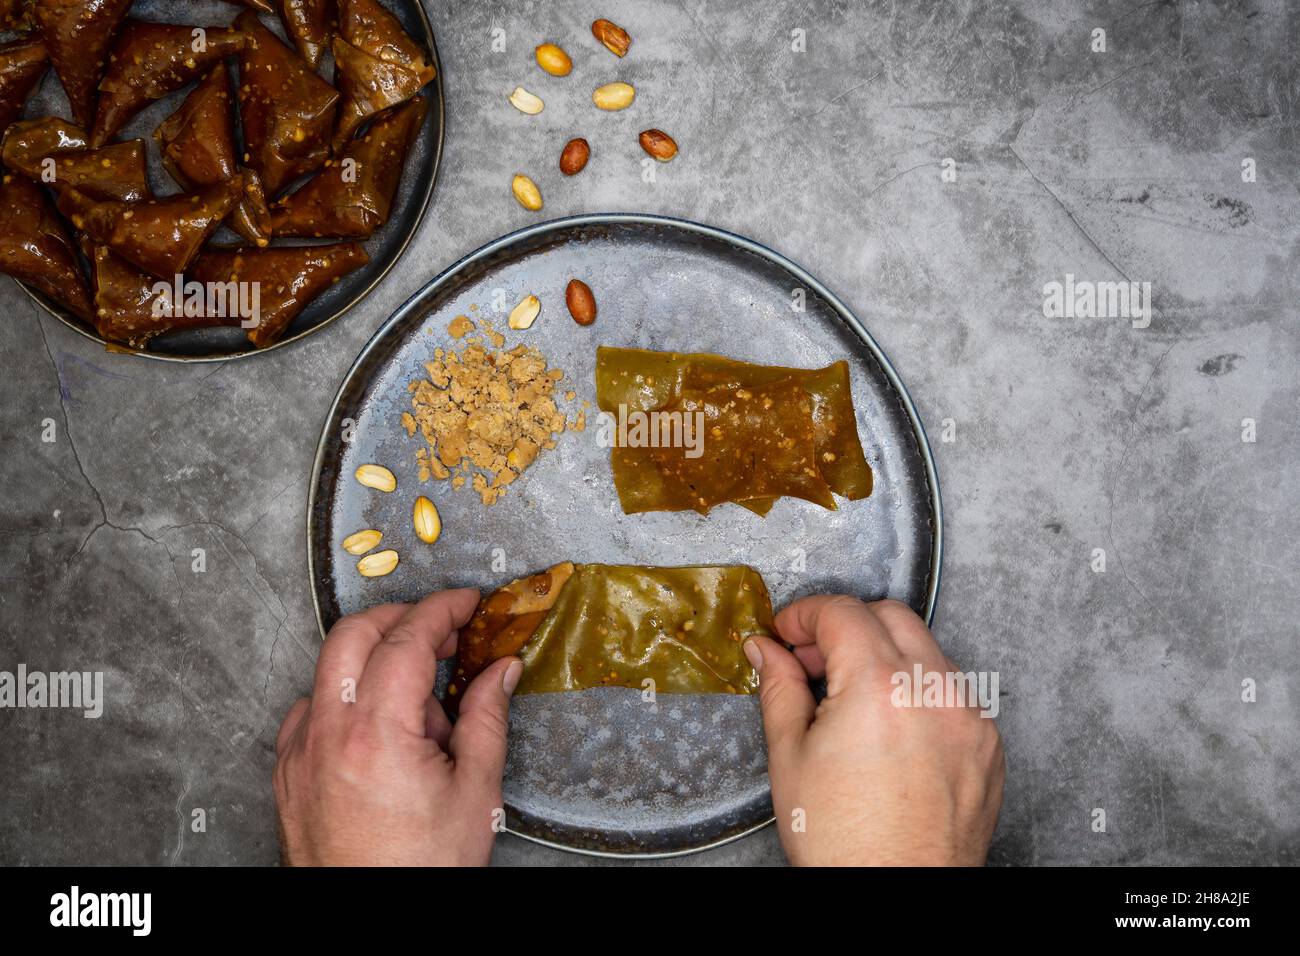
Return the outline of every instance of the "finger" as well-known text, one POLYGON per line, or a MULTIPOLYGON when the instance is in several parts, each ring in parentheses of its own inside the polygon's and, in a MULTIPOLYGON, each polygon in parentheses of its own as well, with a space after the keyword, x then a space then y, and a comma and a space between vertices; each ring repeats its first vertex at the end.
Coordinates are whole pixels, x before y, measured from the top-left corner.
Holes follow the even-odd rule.
POLYGON ((881 621, 893 642, 906 657, 923 662, 937 668, 948 663, 932 633, 921 618, 906 604, 893 600, 883 600, 867 603, 866 608, 881 621))
POLYGON ((437 743, 440 749, 445 752, 448 748, 452 725, 441 702, 434 696, 430 696, 426 702, 425 721, 425 736, 437 743))
POLYGON ((746 640, 743 648, 749 661, 759 673, 760 704, 768 747, 771 773, 778 774, 798 749, 815 713, 815 703, 806 672, 796 657, 775 641, 763 636, 753 636, 746 640))
MULTIPOLYGON (((452 723, 441 701, 434 695, 430 695, 426 703, 425 728, 425 736, 435 742, 442 751, 446 752, 452 728, 452 723)), ((455 656, 458 643, 458 631, 454 631, 439 649, 437 655, 440 660, 455 656)))
POLYGON ((277 755, 281 754, 286 748, 307 715, 310 705, 310 700, 304 697, 297 700, 286 715, 278 731, 275 746, 277 755))
POLYGON ((433 593, 413 607, 388 631, 372 651, 358 686, 357 704, 361 709, 397 722, 412 733, 423 736, 425 732, 426 705, 433 692, 439 653, 457 629, 469 620, 478 602, 478 591, 474 589, 457 589, 433 593))
POLYGON ((333 704, 344 702, 343 681, 353 680, 353 690, 359 682, 371 654, 388 630, 397 624, 413 605, 395 603, 382 605, 340 619, 331 629, 324 642, 318 659, 312 696, 320 708, 329 708, 333 704))
POLYGON ((793 647, 792 652, 804 668, 810 678, 821 679, 826 676, 826 662, 820 650, 814 645, 799 645, 793 647))
POLYGON ((522 674, 523 664, 517 657, 506 657, 498 660, 473 679, 461 700, 457 721, 450 736, 448 751, 455 761, 456 776, 475 788, 492 789, 500 787, 506 757, 509 701, 522 674))
POLYGON ((859 600, 843 595, 818 595, 797 600, 782 610, 774 620, 781 638, 795 646, 815 646, 824 660, 828 696, 833 696, 858 677, 896 672, 904 661, 903 656, 880 619, 859 600))

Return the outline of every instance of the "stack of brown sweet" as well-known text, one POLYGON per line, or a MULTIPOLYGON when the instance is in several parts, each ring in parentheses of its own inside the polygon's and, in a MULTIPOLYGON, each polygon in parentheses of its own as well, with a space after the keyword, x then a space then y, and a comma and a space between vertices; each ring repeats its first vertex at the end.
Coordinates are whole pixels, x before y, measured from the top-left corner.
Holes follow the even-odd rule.
POLYGON ((107 341, 138 350, 167 330, 241 324, 256 348, 274 344, 308 303, 369 259, 361 243, 389 218, 407 154, 423 124, 427 100, 417 94, 435 75, 427 53, 377 0, 241 0, 246 9, 227 27, 147 22, 130 17, 131 0, 0 0, 0 28, 19 32, 17 38, 0 45, 0 268, 87 322, 107 341), (150 188, 144 139, 118 140, 118 133, 150 103, 192 84, 184 102, 153 131, 165 169, 180 191, 157 198, 150 188), (256 285, 259 314, 182 307, 165 288, 185 289, 187 283, 256 285), (71 117, 24 117, 26 103, 51 65, 66 92, 71 117), (277 13, 292 47, 281 41, 258 15, 277 13), (210 242, 223 224, 241 240, 233 246, 210 242), (318 73, 327 50, 333 60, 333 84, 318 73))

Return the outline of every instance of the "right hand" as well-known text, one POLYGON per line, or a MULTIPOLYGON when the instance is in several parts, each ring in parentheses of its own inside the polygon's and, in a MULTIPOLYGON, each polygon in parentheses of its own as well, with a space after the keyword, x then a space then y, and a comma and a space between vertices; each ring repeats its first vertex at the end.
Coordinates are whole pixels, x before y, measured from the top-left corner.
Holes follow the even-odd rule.
POLYGON ((772 795, 781 842, 789 860, 796 865, 983 865, 997 819, 1005 774, 1003 751, 994 722, 970 707, 901 707, 893 705, 891 676, 900 671, 910 674, 918 661, 926 672, 958 670, 943 654, 927 627, 907 606, 891 600, 865 604, 848 596, 803 597, 776 616, 776 629, 793 651, 766 637, 748 637, 744 649, 760 675, 760 699, 768 745, 772 795), (826 676, 827 696, 816 704, 807 680, 826 676))

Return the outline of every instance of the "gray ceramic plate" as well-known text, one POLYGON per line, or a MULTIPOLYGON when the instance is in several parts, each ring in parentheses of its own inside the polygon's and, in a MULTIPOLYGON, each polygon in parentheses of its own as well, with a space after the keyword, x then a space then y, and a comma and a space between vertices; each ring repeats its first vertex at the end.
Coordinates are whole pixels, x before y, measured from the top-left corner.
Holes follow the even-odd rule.
MULTIPOLYGON (((327 416, 315 463, 308 514, 309 567, 321 632, 343 615, 384 601, 409 601, 446 586, 476 586, 486 591, 560 560, 657 565, 748 563, 762 572, 778 607, 803 594, 831 591, 904 600, 929 619, 937 593, 941 539, 939 495, 929 448, 912 404, 889 363, 859 321, 819 281, 776 253, 741 237, 686 221, 640 215, 592 215, 540 224, 494 241, 430 281, 379 329, 350 370, 327 416), (409 439, 398 418, 409 407, 408 382, 421 376, 435 348, 453 344, 446 327, 458 313, 491 320, 507 341, 535 345, 568 376, 559 391, 576 391, 571 413, 594 398, 594 355, 598 344, 721 354, 750 362, 816 367, 847 358, 864 449, 877 478, 873 496, 831 512, 795 499, 782 499, 765 520, 730 504, 704 518, 692 513, 622 514, 597 429, 565 433, 491 509, 469 489, 418 480, 415 453, 423 439, 409 439), (402 561, 388 577, 363 579, 339 542, 363 527, 381 530, 402 561), (564 306, 564 288, 573 275, 585 279, 599 303, 599 318, 590 328, 576 326, 564 306), (445 524, 434 546, 419 543, 411 528, 411 505, 419 493, 435 500, 445 524), (365 489, 351 477, 357 465, 383 463, 397 474, 398 490, 390 495, 365 489), (506 330, 508 309, 529 292, 542 299, 542 314, 527 332, 506 330), (806 311, 791 309, 801 289, 806 311)), ((624 855, 664 855, 703 849, 754 830, 772 820, 764 739, 756 697, 661 694, 652 706, 635 689, 603 688, 575 693, 520 696, 512 703, 511 744, 504 790, 512 832, 573 850, 624 855)))
MULTIPOLYGON (((424 126, 409 155, 390 219, 364 243, 371 261, 335 284, 300 313, 277 343, 261 351, 250 346, 243 330, 236 328, 197 329, 165 334, 153 340, 147 350, 120 353, 170 361, 218 361, 266 352, 298 340, 337 319, 357 304, 379 283, 403 253, 427 210, 437 173, 444 136, 444 105, 441 67, 430 23, 419 0, 382 0, 411 36, 424 43, 438 74, 422 92, 429 104, 424 126)), ((177 193, 178 187, 163 170, 153 130, 176 109, 192 88, 192 84, 154 103, 135 117, 119 135, 119 139, 144 138, 148 147, 151 183, 156 195, 177 193)), ((136 0, 130 14, 138 19, 204 25, 228 25, 244 8, 215 0, 197 0, 180 5, 162 0, 136 0)), ((66 97, 54 71, 48 71, 37 93, 29 101, 25 116, 70 116, 66 97)), ((104 345, 95 329, 40 293, 19 283, 34 301, 79 334, 104 345)), ((284 33, 277 18, 263 14, 262 21, 283 39, 284 33)), ((237 242, 237 237, 223 228, 213 240, 224 243, 237 242)), ((327 78, 332 74, 328 54, 320 70, 327 78)), ((300 240, 282 240, 275 245, 297 245, 300 240)))

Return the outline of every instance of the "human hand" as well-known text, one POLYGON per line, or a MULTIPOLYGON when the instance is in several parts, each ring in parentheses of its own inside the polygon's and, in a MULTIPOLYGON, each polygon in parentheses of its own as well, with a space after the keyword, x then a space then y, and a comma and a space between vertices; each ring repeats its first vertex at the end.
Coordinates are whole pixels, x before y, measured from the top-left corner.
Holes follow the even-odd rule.
POLYGON ((415 605, 389 604, 341 619, 330 631, 319 655, 312 697, 296 701, 279 730, 274 784, 284 861, 292 865, 486 865, 500 817, 509 699, 523 671, 519 658, 503 658, 481 673, 467 688, 454 729, 433 693, 437 660, 455 653, 457 630, 469 620, 478 602, 478 591, 463 589, 434 593, 415 605))
POLYGON ((793 651, 766 637, 747 638, 744 649, 760 675, 760 699, 768 745, 772 795, 781 842, 789 861, 798 865, 982 865, 1000 808, 1005 771, 1003 751, 995 724, 972 707, 895 707, 891 677, 902 671, 911 676, 918 661, 926 672, 955 672, 923 622, 907 606, 891 600, 866 604, 847 596, 813 596, 796 601, 775 617, 777 630, 793 651), (827 677, 827 697, 815 704, 807 678, 827 677))

